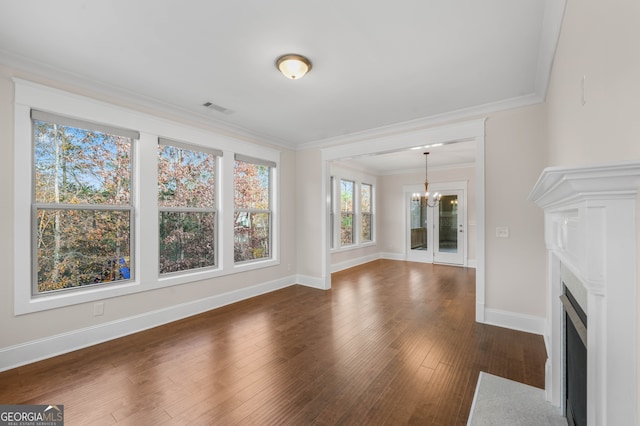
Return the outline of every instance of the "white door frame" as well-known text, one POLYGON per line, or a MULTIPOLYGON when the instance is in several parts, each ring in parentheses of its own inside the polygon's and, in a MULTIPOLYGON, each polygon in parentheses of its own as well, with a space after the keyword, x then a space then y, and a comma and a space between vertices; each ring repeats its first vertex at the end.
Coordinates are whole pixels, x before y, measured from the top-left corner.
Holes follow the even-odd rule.
MULTIPOLYGON (((421 253, 412 253, 411 246, 410 213, 409 203, 413 193, 424 193, 424 185, 403 185, 403 196, 405 213, 403 225, 405 230, 404 236, 405 260, 432 263, 448 263, 436 261, 435 244, 435 235, 433 230, 428 233, 430 242, 429 249, 421 253)), ((454 182, 434 183, 430 183, 430 191, 442 193, 458 191, 462 191, 462 209, 458 209, 459 223, 463 223, 463 243, 461 247, 463 255, 461 264, 455 263, 455 265, 468 267, 468 246, 467 217, 468 205, 467 201, 468 181, 452 181, 454 182)), ((432 227, 436 225, 435 214, 431 215, 431 223, 432 227)), ((429 209, 432 213, 434 209, 429 209)))

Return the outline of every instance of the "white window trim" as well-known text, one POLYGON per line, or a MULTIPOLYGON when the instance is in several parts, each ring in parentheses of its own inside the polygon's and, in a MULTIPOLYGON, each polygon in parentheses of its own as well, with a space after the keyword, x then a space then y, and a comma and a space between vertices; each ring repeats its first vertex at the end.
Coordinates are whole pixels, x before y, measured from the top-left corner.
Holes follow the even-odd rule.
MULTIPOLYGON (((263 262, 271 259, 273 255, 273 249, 274 239, 272 233, 274 229, 274 211, 272 207, 274 199, 274 184, 277 165, 275 162, 267 161, 253 157, 236 154, 234 160, 234 178, 233 176, 234 194, 235 192, 235 161, 239 161, 247 163, 269 167, 269 209, 259 209, 237 208, 235 205, 235 198, 233 205, 233 211, 234 217, 237 212, 266 213, 270 214, 269 223, 269 256, 264 258, 252 259, 241 261, 235 261, 235 255, 234 258, 234 262, 235 266, 242 266, 246 264, 263 262)), ((234 224, 234 255, 235 253, 235 222, 234 224)))
POLYGON ((331 192, 333 200, 333 206, 335 210, 333 213, 333 236, 335 243, 335 247, 330 248, 330 253, 336 253, 369 247, 377 245, 376 208, 377 201, 376 197, 377 185, 374 177, 357 173, 351 173, 341 170, 331 174, 333 178, 333 188, 331 188, 331 192), (345 180, 354 182, 354 198, 353 202, 354 208, 353 212, 354 216, 354 243, 346 245, 341 245, 340 236, 341 224, 340 181, 345 180), (362 241, 361 228, 361 184, 370 185, 372 191, 371 196, 372 210, 371 208, 372 222, 372 235, 373 237, 371 241, 362 241))
POLYGON ((361 246, 373 245, 375 242, 375 237, 374 230, 375 216, 374 212, 375 208, 374 189, 374 185, 367 182, 363 181, 359 182, 359 186, 358 201, 360 209, 359 221, 360 227, 359 237, 361 246), (362 240, 362 228, 363 218, 365 214, 371 215, 371 240, 362 240), (362 190, 363 186, 369 186, 370 190, 370 202, 371 210, 368 212, 364 212, 362 209, 362 190))
POLYGON ((280 151, 165 119, 24 80, 14 78, 15 95, 14 136, 14 314, 19 315, 147 291, 276 265, 280 264, 280 252, 279 175, 280 151), (59 292, 31 297, 31 237, 32 133, 30 113, 32 108, 83 120, 140 131, 140 138, 135 144, 135 198, 135 264, 137 268, 134 279, 125 283, 86 287, 79 291, 59 292), (187 140, 195 146, 222 150, 224 154, 218 163, 220 167, 216 190, 219 197, 219 266, 216 270, 190 271, 183 274, 159 277, 158 265, 157 151, 158 136, 178 140, 187 140), (235 266, 233 260, 233 160, 236 153, 275 162, 273 178, 273 203, 272 258, 235 266))
MULTIPOLYGON (((198 146, 185 142, 158 137, 158 146, 171 146, 177 148, 205 153, 214 156, 214 161, 213 172, 216 185, 214 189, 214 203, 213 207, 199 207, 198 210, 202 212, 213 212, 215 217, 214 226, 214 265, 201 268, 194 268, 181 271, 175 271, 163 273, 160 270, 160 260, 158 254, 158 266, 160 277, 167 277, 179 275, 191 272, 219 269, 219 244, 218 246, 220 224, 219 223, 219 216, 218 207, 219 203, 218 184, 219 176, 220 163, 219 158, 223 156, 223 152, 219 150, 198 146)), ((184 212, 194 210, 183 207, 158 207, 159 212, 184 212)))

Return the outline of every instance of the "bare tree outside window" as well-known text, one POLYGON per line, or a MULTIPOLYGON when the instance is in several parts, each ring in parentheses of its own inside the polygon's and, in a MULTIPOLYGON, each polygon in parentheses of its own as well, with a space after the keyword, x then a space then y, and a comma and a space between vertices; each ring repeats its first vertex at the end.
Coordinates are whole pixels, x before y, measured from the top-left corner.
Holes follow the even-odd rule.
POLYGON ((354 197, 354 187, 355 185, 353 181, 341 180, 340 183, 340 197, 341 201, 340 205, 341 215, 340 241, 342 246, 354 244, 354 203, 353 205, 354 197))
POLYGON ((271 258, 271 222, 272 218, 271 205, 271 177, 272 171, 270 166, 236 159, 234 169, 234 258, 235 262, 243 262, 271 258))
POLYGON ((372 195, 372 185, 363 183, 360 188, 361 190, 361 202, 360 206, 361 212, 361 242, 371 242, 373 238, 372 223, 372 218, 373 216, 371 199, 372 195))
POLYGON ((34 294, 130 279, 132 250, 131 238, 133 211, 131 196, 132 192, 132 148, 133 142, 131 138, 92 129, 89 122, 85 128, 62 124, 54 119, 50 121, 33 118, 34 211, 35 215, 34 244, 36 266, 34 294))
POLYGON ((196 147, 162 139, 158 145, 158 194, 159 216, 159 269, 161 274, 216 266, 216 240, 215 175, 216 153, 196 147))

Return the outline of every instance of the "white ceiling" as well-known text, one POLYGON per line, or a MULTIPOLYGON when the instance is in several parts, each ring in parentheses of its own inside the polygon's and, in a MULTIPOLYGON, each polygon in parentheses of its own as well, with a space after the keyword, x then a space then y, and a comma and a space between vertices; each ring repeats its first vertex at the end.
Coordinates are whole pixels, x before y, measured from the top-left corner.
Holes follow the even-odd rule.
POLYGON ((120 0, 102 1, 80 0, 0 0, 0 63, 134 101, 258 137, 284 147, 297 148, 333 143, 345 135, 400 123, 461 116, 543 101, 562 15, 560 0, 327 0, 323 1, 271 0, 216 1, 212 0, 120 0), (312 60, 313 70, 301 80, 291 81, 279 74, 273 62, 284 53, 302 53, 312 60), (201 106, 208 101, 232 111, 224 114, 201 106))
POLYGON ((412 149, 373 155, 363 156, 341 160, 339 162, 349 167, 374 175, 383 175, 413 172, 425 173, 425 157, 424 152, 429 152, 428 165, 429 170, 465 166, 475 167, 475 141, 463 141, 436 146, 428 146, 416 147, 412 149))

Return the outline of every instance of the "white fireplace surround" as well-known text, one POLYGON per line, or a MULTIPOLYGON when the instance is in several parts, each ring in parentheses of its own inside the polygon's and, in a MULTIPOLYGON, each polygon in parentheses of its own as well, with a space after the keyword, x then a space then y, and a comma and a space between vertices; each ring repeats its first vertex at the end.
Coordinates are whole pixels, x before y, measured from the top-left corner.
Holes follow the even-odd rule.
POLYGON ((544 209, 546 246, 548 250, 547 317, 545 340, 549 357, 546 366, 546 393, 548 401, 564 410, 564 321, 563 308, 559 298, 562 293, 561 269, 567 268, 583 286, 586 294, 587 333, 587 420, 589 425, 638 425, 638 373, 637 260, 638 219, 636 213, 640 180, 640 161, 566 168, 552 167, 544 170, 528 198, 544 209))

